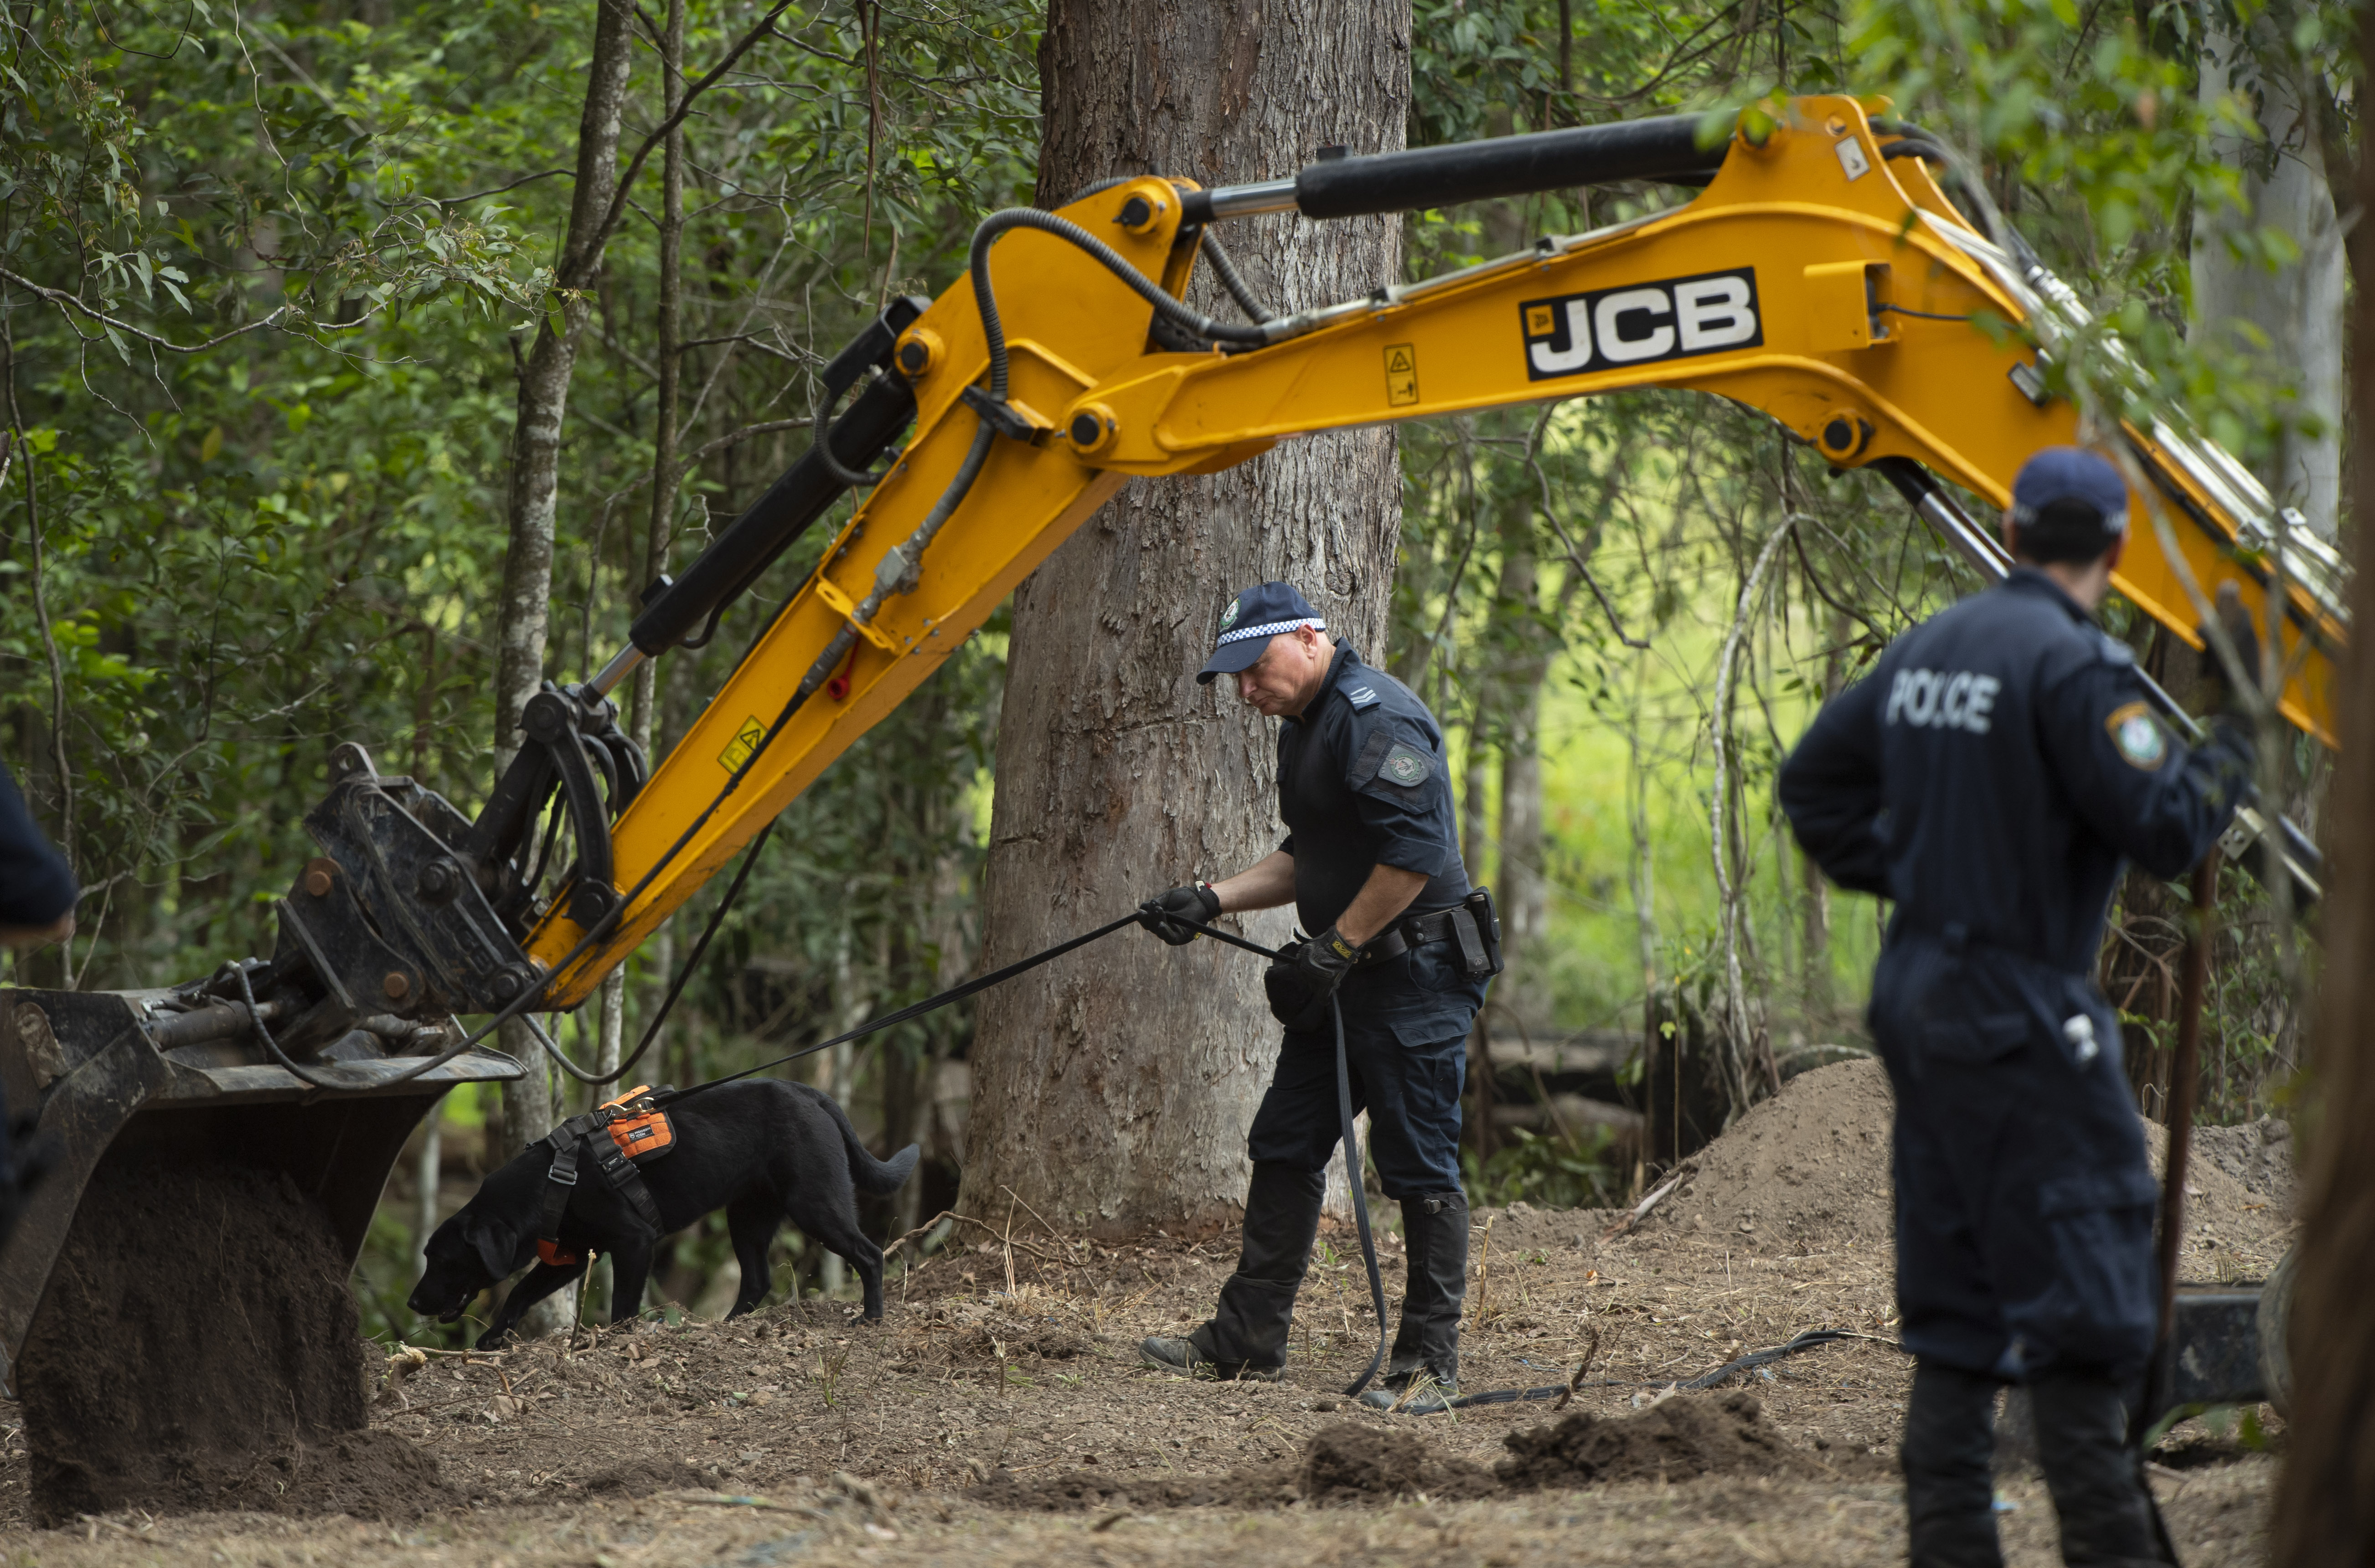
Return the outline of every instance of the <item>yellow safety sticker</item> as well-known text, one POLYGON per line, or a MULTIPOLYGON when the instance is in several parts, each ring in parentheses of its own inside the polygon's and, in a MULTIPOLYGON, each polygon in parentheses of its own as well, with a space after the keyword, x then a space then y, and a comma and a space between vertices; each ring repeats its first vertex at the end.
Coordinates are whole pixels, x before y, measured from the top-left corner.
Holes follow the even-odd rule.
POLYGON ((1417 378, 1415 348, 1410 344, 1387 346, 1384 351, 1388 404, 1393 407, 1414 405, 1420 400, 1417 378))
POLYGON ((739 770, 755 752, 765 733, 764 727, 756 715, 747 717, 738 727, 732 740, 719 757, 720 766, 730 773, 739 770))

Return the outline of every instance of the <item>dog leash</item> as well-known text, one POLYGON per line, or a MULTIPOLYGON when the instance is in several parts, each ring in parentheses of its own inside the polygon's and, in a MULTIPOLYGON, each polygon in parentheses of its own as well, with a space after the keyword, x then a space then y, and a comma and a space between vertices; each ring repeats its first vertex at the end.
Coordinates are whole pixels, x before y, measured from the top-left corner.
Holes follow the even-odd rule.
MULTIPOLYGON (((841 1044, 859 1040, 993 987, 1130 925, 1147 924, 1140 911, 1128 915, 822 1042, 730 1075, 654 1095, 654 1102, 662 1108, 722 1085, 746 1079, 841 1044)), ((1346 1388, 1346 1397, 1356 1397, 1376 1377, 1384 1362, 1387 1342, 1385 1296, 1362 1175, 1363 1157, 1351 1104, 1349 1058, 1340 997, 1331 992, 1329 1000, 1334 1036, 1340 1125, 1346 1175, 1378 1326, 1377 1343, 1368 1368, 1346 1388)), ((1181 915, 1165 915, 1164 920, 1275 961, 1285 952, 1181 915)))
MULTIPOLYGON (((985 991, 1140 921, 1137 911, 1126 916, 875 1020, 827 1040, 732 1074, 656 1095, 656 1103, 665 1106, 717 1087, 745 1079, 844 1043, 859 1040, 985 991)), ((1270 950, 1247 943, 1254 950, 1267 953, 1270 950)))

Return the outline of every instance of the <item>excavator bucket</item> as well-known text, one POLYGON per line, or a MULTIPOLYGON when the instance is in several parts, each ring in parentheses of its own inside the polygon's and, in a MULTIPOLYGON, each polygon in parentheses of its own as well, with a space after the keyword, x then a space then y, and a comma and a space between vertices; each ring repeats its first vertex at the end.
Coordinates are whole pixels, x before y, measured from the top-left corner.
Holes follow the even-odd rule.
MULTIPOLYGON (((0 1078, 11 1107, 41 1106, 36 1148, 47 1161, 0 1256, 0 1368, 13 1369, 41 1311, 53 1269, 92 1236, 123 1230, 126 1217, 87 1194, 136 1193, 171 1181, 177 1167, 242 1168, 277 1184, 282 1177, 325 1217, 343 1266, 352 1268, 395 1160, 419 1120, 455 1084, 515 1079, 522 1070, 509 1056, 475 1049, 408 1079, 403 1076, 444 1045, 441 1030, 354 1028, 316 1055, 308 1071, 336 1087, 310 1085, 269 1058, 242 1004, 219 1002, 189 1008, 187 996, 167 991, 75 992, 0 989, 0 1078)), ((195 1312, 217 1296, 201 1279, 178 1282, 195 1312)), ((242 1268, 242 1259, 220 1256, 223 1269, 242 1268)))

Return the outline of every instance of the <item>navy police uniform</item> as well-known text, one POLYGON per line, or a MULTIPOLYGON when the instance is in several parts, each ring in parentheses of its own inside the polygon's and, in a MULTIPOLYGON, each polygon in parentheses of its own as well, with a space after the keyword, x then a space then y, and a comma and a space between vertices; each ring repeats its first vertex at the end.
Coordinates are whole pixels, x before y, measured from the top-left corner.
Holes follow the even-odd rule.
MULTIPOLYGON (((1429 878, 1402 914, 1358 950, 1332 991, 1342 1020, 1353 1107, 1371 1115, 1370 1147, 1385 1193, 1401 1204, 1409 1278, 1386 1386, 1400 1391, 1424 1372, 1440 1390, 1455 1388, 1470 1219, 1458 1161, 1466 1038, 1497 960, 1488 901, 1472 894, 1460 856, 1442 729, 1415 694, 1339 643, 1316 694, 1280 729, 1277 776, 1300 927, 1328 937, 1379 865, 1429 878)), ((1324 993, 1287 1026, 1273 1077, 1247 1136, 1252 1166, 1239 1267, 1223 1287, 1213 1318, 1184 1340, 1149 1339, 1144 1350, 1157 1364, 1210 1370, 1227 1376, 1275 1378, 1283 1363, 1293 1305, 1316 1235, 1329 1164, 1341 1142, 1334 1025, 1324 993)), ((1278 634, 1324 624, 1293 586, 1273 582, 1238 595, 1223 617, 1219 646, 1200 679, 1250 668, 1278 634)), ((1149 903, 1151 929, 1166 905, 1189 914, 1200 890, 1187 889, 1149 903)), ((1202 889, 1207 919, 1219 902, 1202 889)))
MULTIPOLYGON (((1365 664, 1349 644, 1339 645, 1326 681, 1302 718, 1282 721, 1278 751, 1281 813, 1290 832, 1280 847, 1294 858, 1297 921, 1306 933, 1329 931, 1379 864, 1429 876, 1409 914, 1450 910, 1469 897, 1441 730, 1420 700, 1398 680, 1365 664)), ((1372 1114, 1371 1150, 1386 1197, 1399 1200, 1457 1189, 1466 1036, 1484 994, 1484 982, 1468 977, 1455 941, 1441 939, 1360 963, 1339 990, 1355 1108, 1372 1114)), ((1250 1158, 1323 1171, 1340 1141, 1332 1020, 1316 1028, 1286 1031, 1278 1067, 1247 1138, 1250 1158)))
MULTIPOLYGON (((49 927, 76 908, 78 893, 76 878, 63 856, 38 829, 13 778, 0 767, 0 925, 36 929, 49 927)), ((0 1244, 5 1243, 17 1217, 25 1172, 19 1153, 10 1148, 8 1106, 0 1094, 0 1244)))
MULTIPOLYGON (((2090 979, 2114 886, 2128 861, 2164 878, 2180 875, 2215 844, 2249 783, 2251 749, 2241 725, 2221 720, 2198 749, 2180 745, 2148 704, 2131 655, 2046 573, 2026 567, 1899 638, 1866 678, 1826 704, 1779 773, 1778 794, 1802 845, 1836 883, 1896 903, 1873 981, 1868 1020, 1896 1091, 1895 1175, 1900 1339, 1920 1360, 1905 1450, 1916 1562, 1998 1562, 1989 1503, 1987 1427, 1999 1381, 2027 1379, 2038 1401, 2039 1444, 2122 1443, 2118 1395, 2088 1404, 2081 1395, 2123 1384, 2148 1357, 2157 1325, 2152 1233, 2156 1190, 2125 1074, 2117 1016, 2090 979), (2069 1409, 2048 1421, 2049 1388, 2068 1394, 2069 1409)), ((2147 1506, 2132 1476, 2047 1454, 2066 1542, 2106 1562, 2148 1557, 2147 1506)))

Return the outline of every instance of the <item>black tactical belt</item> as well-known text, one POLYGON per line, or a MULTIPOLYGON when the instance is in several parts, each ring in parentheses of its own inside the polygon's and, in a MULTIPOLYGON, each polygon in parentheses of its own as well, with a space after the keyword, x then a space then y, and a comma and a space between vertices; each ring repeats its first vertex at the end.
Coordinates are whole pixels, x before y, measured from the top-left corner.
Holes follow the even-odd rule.
POLYGON ((1458 944, 1464 971, 1472 977, 1485 977, 1499 971, 1497 942, 1488 947, 1474 913, 1466 903, 1441 910, 1404 916, 1363 946, 1355 967, 1365 967, 1394 959, 1416 948, 1448 942, 1458 944))

